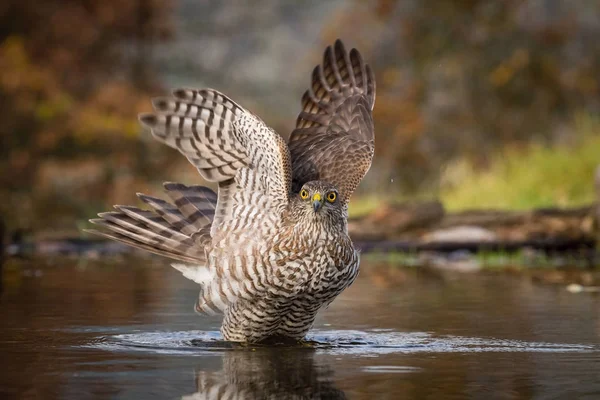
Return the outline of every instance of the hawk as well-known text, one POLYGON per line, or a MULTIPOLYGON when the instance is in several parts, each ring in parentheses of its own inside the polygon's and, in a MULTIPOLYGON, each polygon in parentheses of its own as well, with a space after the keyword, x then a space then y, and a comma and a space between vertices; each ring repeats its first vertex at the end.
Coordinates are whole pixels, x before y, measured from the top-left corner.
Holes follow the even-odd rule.
POLYGON ((177 89, 168 97, 153 99, 154 113, 140 115, 139 121, 150 129, 155 138, 180 152, 196 167, 203 178, 218 185, 218 195, 207 187, 165 182, 164 187, 171 202, 143 194, 137 196, 152 209, 145 210, 131 206, 115 206, 116 211, 100 213, 100 218, 89 220, 105 229, 88 231, 176 260, 174 267, 202 287, 194 308, 199 314, 224 314, 221 332, 225 340, 237 342, 262 342, 274 338, 302 340, 309 331, 319 310, 327 305, 356 279, 359 271, 359 256, 347 232, 347 210, 350 197, 370 167, 374 153, 374 128, 372 114, 375 98, 375 76, 356 49, 347 52, 342 42, 338 40, 325 50, 322 63, 313 69, 311 85, 302 98, 302 108, 288 142, 256 116, 223 94, 213 89, 177 89))

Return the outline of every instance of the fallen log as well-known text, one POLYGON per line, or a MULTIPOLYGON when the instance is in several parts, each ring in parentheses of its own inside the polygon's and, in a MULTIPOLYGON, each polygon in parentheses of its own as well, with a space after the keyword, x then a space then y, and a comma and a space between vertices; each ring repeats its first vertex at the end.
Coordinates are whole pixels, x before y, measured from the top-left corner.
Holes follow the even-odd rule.
POLYGON ((542 248, 570 248, 580 243, 586 246, 596 240, 596 205, 566 209, 560 208, 544 208, 526 211, 474 210, 455 213, 445 213, 440 203, 425 203, 420 206, 414 204, 381 207, 377 214, 350 220, 348 230, 355 241, 364 243, 385 242, 397 242, 396 249, 408 247, 415 249, 444 248, 504 248, 511 249, 530 245, 542 248))
MULTIPOLYGON (((548 208, 526 211, 479 210, 447 213, 440 202, 426 202, 401 205, 383 205, 373 214, 349 220, 349 232, 358 248, 365 252, 375 251, 390 252, 433 252, 448 253, 460 250, 472 252, 493 251, 512 252, 527 248, 552 253, 594 250, 597 236, 596 204, 570 209, 548 208)), ((31 241, 15 241, 7 247, 7 253, 12 256, 45 255, 105 256, 133 252, 130 248, 115 242, 69 237, 57 237, 47 238, 39 237, 31 241)))
POLYGON ((382 241, 355 241, 355 246, 364 252, 420 252, 427 251, 445 253, 449 253, 462 250, 474 253, 483 252, 515 252, 524 249, 530 249, 542 251, 547 253, 558 252, 567 252, 588 251, 594 249, 596 243, 592 240, 558 239, 554 240, 537 240, 515 241, 471 242, 441 242, 425 243, 413 241, 392 240, 382 241))

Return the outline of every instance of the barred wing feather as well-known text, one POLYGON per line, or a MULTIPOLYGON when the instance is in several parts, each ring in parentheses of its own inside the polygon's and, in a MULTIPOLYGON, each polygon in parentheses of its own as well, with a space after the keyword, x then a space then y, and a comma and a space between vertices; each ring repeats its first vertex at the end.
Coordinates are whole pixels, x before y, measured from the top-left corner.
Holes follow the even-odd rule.
POLYGON ((165 188, 167 193, 176 203, 172 204, 162 199, 142 194, 137 194, 141 200, 153 209, 145 210, 131 206, 115 206, 116 211, 100 213, 99 218, 90 220, 104 230, 86 230, 89 232, 118 241, 145 250, 180 261, 200 265, 206 263, 206 256, 204 247, 208 242, 202 233, 210 229, 215 208, 216 194, 209 188, 198 186, 186 186, 182 184, 166 183, 165 188))
POLYGON ((284 140, 261 120, 218 91, 210 89, 195 90, 189 89, 178 89, 173 92, 173 97, 155 99, 153 103, 156 113, 140 115, 140 121, 151 129, 155 138, 180 151, 199 171, 204 178, 219 184, 219 192, 211 234, 213 236, 239 230, 255 219, 276 220, 287 204, 291 183, 291 169, 289 151, 284 140))
POLYGON ((374 130, 372 112, 375 100, 375 79, 372 71, 368 65, 364 63, 359 52, 354 48, 348 53, 341 41, 337 40, 333 48, 329 46, 324 53, 323 62, 313 70, 311 85, 302 97, 302 110, 297 117, 296 128, 292 133, 288 144, 292 158, 293 180, 293 190, 298 191, 304 183, 314 180, 328 181, 338 187, 344 201, 348 202, 352 194, 370 167, 374 153, 374 130))

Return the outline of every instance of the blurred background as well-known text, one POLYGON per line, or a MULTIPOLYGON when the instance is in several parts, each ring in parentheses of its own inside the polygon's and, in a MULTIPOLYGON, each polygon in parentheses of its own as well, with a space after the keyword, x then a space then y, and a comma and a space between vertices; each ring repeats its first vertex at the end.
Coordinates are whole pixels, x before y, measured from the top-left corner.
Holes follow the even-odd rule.
POLYGON ((0 213, 9 227, 34 231, 77 232, 87 219, 115 204, 136 204, 135 192, 160 194, 162 181, 201 182, 197 173, 178 152, 157 143, 137 123, 137 113, 151 110, 150 99, 178 86, 211 87, 220 90, 260 116, 286 138, 292 130, 313 66, 320 62, 324 48, 339 37, 350 47, 357 47, 376 73, 377 97, 375 108, 376 154, 374 165, 356 196, 352 212, 372 209, 383 201, 438 199, 450 210, 473 208, 529 209, 533 207, 582 205, 594 200, 593 175, 600 158, 600 83, 600 2, 593 0, 570 2, 555 0, 496 1, 492 0, 447 1, 438 0, 320 1, 259 0, 250 8, 239 2, 184 0, 4 0, 0 5, 0 196, 0 213))
POLYGON ((599 398, 600 299, 600 233, 600 183, 596 194, 593 182, 600 159, 600 0, 519 0, 256 0, 252 2, 208 0, 1 0, 0 5, 0 323, 0 354, 5 366, 0 373, 0 398, 30 399, 81 398, 174 398, 201 390, 207 377, 235 384, 239 390, 273 391, 271 398, 285 398, 284 393, 323 393, 322 398, 378 398, 599 398), (233 351, 214 343, 221 317, 197 317, 192 309, 199 287, 147 253, 130 254, 114 243, 96 242, 80 233, 92 217, 116 204, 139 205, 136 191, 162 197, 162 181, 203 184, 198 172, 179 153, 153 140, 137 123, 137 114, 151 110, 150 100, 180 86, 217 88, 256 114, 286 138, 294 127, 302 96, 326 46, 338 39, 359 50, 375 72, 378 89, 375 107, 376 148, 374 164, 351 201, 349 231, 362 253, 360 278, 318 317, 313 337, 325 346, 314 351, 233 351))

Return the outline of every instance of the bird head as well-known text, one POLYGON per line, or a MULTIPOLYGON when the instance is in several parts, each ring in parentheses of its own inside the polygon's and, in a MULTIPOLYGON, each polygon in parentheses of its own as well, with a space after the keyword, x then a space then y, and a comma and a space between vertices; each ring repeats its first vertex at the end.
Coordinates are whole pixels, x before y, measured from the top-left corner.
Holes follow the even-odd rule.
POLYGON ((304 184, 296 195, 293 202, 295 211, 301 219, 315 220, 323 222, 328 222, 334 225, 343 224, 345 221, 344 204, 336 187, 329 183, 322 181, 311 181, 304 184))

